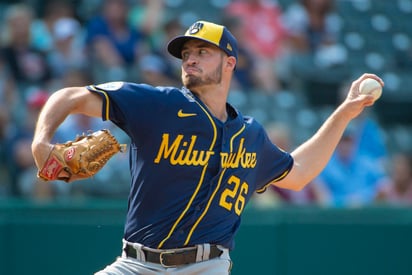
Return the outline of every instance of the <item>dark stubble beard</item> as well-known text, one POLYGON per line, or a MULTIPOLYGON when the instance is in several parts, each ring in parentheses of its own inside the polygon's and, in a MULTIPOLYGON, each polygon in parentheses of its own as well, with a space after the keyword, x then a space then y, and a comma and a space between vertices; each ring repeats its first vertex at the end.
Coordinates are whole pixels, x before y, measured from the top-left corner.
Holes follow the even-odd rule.
POLYGON ((221 59, 218 65, 214 71, 202 77, 203 76, 198 76, 190 75, 186 77, 182 76, 182 81, 185 87, 191 90, 195 89, 197 87, 205 86, 215 84, 220 84, 222 80, 222 68, 223 60, 221 59))

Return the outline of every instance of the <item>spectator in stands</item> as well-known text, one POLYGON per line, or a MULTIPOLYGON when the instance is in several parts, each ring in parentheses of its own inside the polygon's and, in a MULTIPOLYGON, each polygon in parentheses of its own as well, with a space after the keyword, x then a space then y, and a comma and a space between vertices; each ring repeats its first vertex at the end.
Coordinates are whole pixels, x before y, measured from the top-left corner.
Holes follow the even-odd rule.
POLYGON ((131 7, 129 14, 129 22, 132 27, 136 29, 140 32, 144 34, 146 39, 148 39, 150 43, 150 47, 157 48, 163 40, 164 39, 160 38, 162 41, 157 41, 158 35, 162 35, 162 29, 164 25, 171 21, 167 12, 165 12, 164 5, 165 1, 161 0, 136 0, 131 7))
MULTIPOLYGON (((33 47, 31 43, 31 26, 34 15, 34 11, 30 6, 23 4, 13 4, 7 8, 5 16, 5 21, 3 33, 3 46, 1 49, 1 57, 6 68, 10 73, 11 77, 18 86, 18 90, 23 90, 28 87, 35 86, 43 86, 50 78, 50 69, 48 66, 45 52, 44 52, 33 47)), ((24 99, 24 93, 20 99, 24 99)))
POLYGON ((86 28, 86 44, 88 48, 88 53, 94 74, 95 81, 100 82, 104 82, 121 79, 126 80, 138 59, 142 46, 144 36, 140 31, 135 28, 130 26, 128 20, 129 6, 127 0, 104 0, 99 14, 88 21, 86 28))
POLYGON ((156 39, 158 43, 153 43, 150 51, 142 56, 138 64, 139 74, 142 82, 154 85, 173 85, 171 86, 181 85, 181 71, 180 62, 166 51, 165 43, 166 43, 176 36, 182 34, 182 26, 178 18, 174 18, 167 20, 162 24, 161 28, 158 32, 156 39))
POLYGON ((353 124, 350 124, 343 136, 329 162, 323 171, 315 181, 316 184, 321 192, 322 203, 330 206, 339 207, 358 207, 372 204, 374 200, 378 183, 386 177, 385 168, 375 162, 377 161, 368 155, 363 154, 359 154, 356 139, 356 129, 353 124))
POLYGON ((281 18, 282 14, 281 8, 274 1, 260 0, 237 0, 232 2, 225 8, 225 16, 238 17, 241 21, 240 25, 243 35, 237 37, 244 40, 238 44, 244 44, 246 49, 250 51, 256 61, 255 73, 254 76, 257 80, 258 88, 268 93, 273 93, 280 89, 280 85, 276 71, 276 61, 281 57, 284 45, 285 37, 285 31, 283 27, 281 18))
POLYGON ((339 43, 340 25, 339 17, 335 13, 334 0, 301 0, 289 6, 284 15, 284 24, 287 30, 288 35, 290 76, 289 82, 300 79, 299 87, 308 93, 310 103, 314 105, 334 105, 338 103, 338 95, 336 92, 347 77, 346 60, 346 49, 339 43))
POLYGON ((52 34, 54 47, 48 54, 48 61, 52 70, 52 76, 58 80, 59 80, 69 71, 75 69, 84 69, 86 66, 86 61, 82 38, 82 28, 80 24, 76 19, 69 17, 64 17, 57 20, 54 24, 52 30, 52 34))
POLYGON ((382 181, 378 187, 376 198, 376 202, 384 204, 403 206, 408 206, 412 205, 412 153, 408 152, 397 152, 392 158, 391 165, 392 163, 392 168, 390 172, 390 177, 389 177, 382 181))
POLYGON ((385 167, 388 162, 388 152, 385 140, 384 131, 381 127, 377 120, 376 120, 372 110, 368 110, 353 121, 354 127, 356 130, 356 141, 355 139, 358 154, 361 155, 367 156, 375 161, 375 163, 381 167, 385 167))
POLYGON ((239 17, 235 16, 226 16, 223 20, 223 25, 230 29, 232 33, 238 40, 238 61, 236 65, 236 69, 234 73, 234 77, 231 88, 234 90, 239 90, 246 93, 251 92, 256 88, 254 87, 259 87, 259 82, 256 70, 256 62, 253 55, 251 54, 250 50, 245 47, 246 44, 249 39, 244 32, 245 28, 241 25, 245 23, 239 17))
POLYGON ((55 1, 51 0, 41 1, 45 5, 40 5, 39 16, 33 20, 31 27, 31 37, 32 45, 37 49, 47 52, 53 50, 54 46, 54 40, 53 36, 55 25, 58 20, 62 18, 75 18, 76 14, 74 6, 72 1, 64 0, 55 1))

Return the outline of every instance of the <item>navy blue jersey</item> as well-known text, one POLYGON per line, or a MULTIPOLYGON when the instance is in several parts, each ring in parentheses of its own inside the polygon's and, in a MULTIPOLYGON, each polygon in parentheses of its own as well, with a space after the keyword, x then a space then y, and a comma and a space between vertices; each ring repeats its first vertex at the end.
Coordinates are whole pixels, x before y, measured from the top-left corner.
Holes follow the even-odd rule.
POLYGON ((224 123, 214 117, 200 100, 186 88, 179 89, 171 87, 153 87, 148 85, 118 82, 112 82, 95 86, 88 86, 89 90, 101 95, 103 99, 102 116, 104 120, 110 120, 127 133, 131 139, 130 151, 131 187, 124 237, 127 241, 140 243, 153 248, 173 248, 205 243, 220 244, 232 250, 234 236, 240 224, 240 216, 246 204, 255 191, 264 190, 267 185, 286 176, 294 163, 291 155, 281 150, 270 141, 261 125, 252 118, 243 116, 231 105, 227 104, 229 119, 224 123))

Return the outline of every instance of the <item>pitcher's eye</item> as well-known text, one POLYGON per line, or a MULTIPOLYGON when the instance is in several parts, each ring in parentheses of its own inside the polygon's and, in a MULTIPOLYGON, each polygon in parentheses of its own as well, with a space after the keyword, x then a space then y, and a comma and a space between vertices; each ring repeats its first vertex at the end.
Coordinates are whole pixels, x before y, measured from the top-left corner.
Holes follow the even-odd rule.
POLYGON ((181 56, 182 54, 182 59, 186 60, 188 58, 189 54, 188 52, 182 52, 181 56))

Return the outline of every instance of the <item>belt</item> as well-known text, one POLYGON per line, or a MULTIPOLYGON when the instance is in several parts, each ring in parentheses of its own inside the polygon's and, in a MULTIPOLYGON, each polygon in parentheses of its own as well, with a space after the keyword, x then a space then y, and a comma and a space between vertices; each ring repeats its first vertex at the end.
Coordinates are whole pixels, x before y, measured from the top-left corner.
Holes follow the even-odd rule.
MULTIPOLYGON (((154 251, 146 249, 143 246, 142 250, 145 256, 145 261, 153 263, 160 264, 164 267, 173 267, 199 262, 197 259, 197 247, 180 249, 175 250, 173 249, 169 249, 161 251, 154 251)), ((138 259, 136 248, 129 244, 126 244, 124 250, 127 257, 138 259)), ((217 258, 224 252, 215 245, 210 245, 210 250, 209 259, 217 258)))

